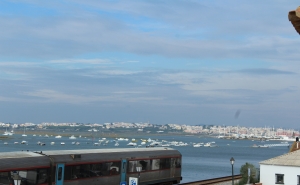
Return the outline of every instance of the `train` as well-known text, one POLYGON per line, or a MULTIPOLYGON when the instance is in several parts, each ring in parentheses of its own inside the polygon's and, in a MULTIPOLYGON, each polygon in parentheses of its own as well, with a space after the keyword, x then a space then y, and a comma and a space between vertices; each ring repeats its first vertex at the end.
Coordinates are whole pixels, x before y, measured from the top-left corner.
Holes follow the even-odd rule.
POLYGON ((181 173, 182 155, 178 150, 171 148, 157 147, 151 148, 129 148, 107 149, 68 150, 33 151, 4 152, 0 153, 0 185, 90 185, 167 185, 178 184, 182 179, 181 173))

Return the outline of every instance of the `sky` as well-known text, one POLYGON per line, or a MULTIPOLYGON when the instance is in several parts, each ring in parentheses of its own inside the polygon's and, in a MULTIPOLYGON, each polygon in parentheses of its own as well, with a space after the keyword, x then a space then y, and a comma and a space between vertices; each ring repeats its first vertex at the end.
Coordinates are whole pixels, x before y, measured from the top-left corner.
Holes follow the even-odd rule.
POLYGON ((139 0, 122 1, 116 0, 71 0, 53 0, 49 1, 31 0, 1 0, 0 8, 0 121, 7 123, 75 122, 80 123, 131 122, 147 122, 155 124, 218 125, 235 125, 251 127, 271 127, 299 129, 300 113, 300 51, 300 37, 288 19, 288 12, 300 6, 300 1, 296 0, 225 0, 155 0, 151 1, 139 0))

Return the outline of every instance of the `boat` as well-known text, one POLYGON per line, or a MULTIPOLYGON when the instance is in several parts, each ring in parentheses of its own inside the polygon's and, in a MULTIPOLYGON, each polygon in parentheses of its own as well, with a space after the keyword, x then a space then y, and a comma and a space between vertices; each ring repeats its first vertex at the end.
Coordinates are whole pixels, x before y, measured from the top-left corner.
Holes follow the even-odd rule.
POLYGON ((14 142, 14 144, 20 144, 18 142, 14 142))
POLYGON ((119 143, 116 142, 114 146, 119 146, 119 143))
POLYGON ((126 145, 129 146, 136 146, 138 144, 131 142, 130 142, 126 145))
POLYGON ((8 136, 9 136, 13 135, 13 131, 9 132, 9 130, 8 132, 6 127, 6 130, 3 135, 8 136))
POLYGON ((70 139, 75 139, 77 138, 73 135, 68 138, 70 139))
POLYGON ((51 142, 50 145, 54 145, 55 143, 56 142, 51 142))
POLYGON ((61 142, 61 145, 65 145, 65 143, 63 142, 61 142))
POLYGON ((44 137, 48 138, 49 136, 46 134, 44 137))
POLYGON ((24 140, 20 143, 23 144, 27 144, 27 141, 24 140))
POLYGON ((8 145, 8 142, 4 142, 4 145, 8 145))
POLYGON ((56 138, 62 138, 62 136, 58 135, 56 136, 54 137, 56 138))
POLYGON ((80 142, 77 142, 74 144, 79 145, 80 145, 80 142))
POLYGON ((260 148, 269 148, 269 146, 265 145, 259 145, 260 148))
POLYGON ((199 144, 194 144, 193 147, 201 147, 202 145, 198 143, 199 144))
POLYGON ((25 126, 24 128, 24 133, 22 135, 23 137, 27 137, 27 135, 25 133, 25 126))
POLYGON ((206 147, 210 147, 211 145, 211 143, 207 142, 209 143, 206 143, 202 146, 206 147))
POLYGON ((258 145, 254 144, 253 143, 252 147, 256 148, 260 147, 258 145))

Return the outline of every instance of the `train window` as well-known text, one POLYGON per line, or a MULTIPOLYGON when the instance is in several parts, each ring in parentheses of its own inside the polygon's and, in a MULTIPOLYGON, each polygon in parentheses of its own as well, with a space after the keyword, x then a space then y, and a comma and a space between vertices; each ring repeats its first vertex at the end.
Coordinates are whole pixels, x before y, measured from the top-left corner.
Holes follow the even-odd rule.
POLYGON ((62 180, 62 167, 59 167, 58 170, 58 180, 62 180))
POLYGON ((167 169, 171 167, 171 159, 169 158, 162 158, 164 159, 160 159, 160 169, 167 169))
MULTIPOLYGON (((128 172, 137 172, 136 169, 137 166, 141 166, 142 167, 142 171, 158 170, 161 169, 167 169, 171 168, 171 158, 162 158, 160 159, 144 160, 128 161, 128 172)), ((178 162, 176 157, 172 159, 174 165, 180 163, 180 159, 178 162)))
POLYGON ((9 172, 0 172, 0 185, 8 185, 12 184, 12 180, 10 176, 9 172))
POLYGON ((160 159, 153 159, 152 161, 151 170, 156 170, 160 169, 160 159))
POLYGON ((79 179, 86 178, 101 176, 113 175, 117 175, 120 173, 120 169, 121 163, 119 162, 110 162, 106 163, 103 163, 87 164, 72 166, 66 166, 65 169, 65 180, 79 179))
POLYGON ((38 176, 37 183, 40 184, 46 183, 48 178, 47 173, 48 172, 47 169, 39 169, 38 172, 38 176))
POLYGON ((137 163, 141 164, 139 165, 142 166, 142 171, 147 171, 151 170, 151 165, 150 160, 141 160, 137 163))
POLYGON ((181 159, 179 158, 175 158, 175 167, 177 168, 181 168, 181 159))
POLYGON ((37 169, 35 170, 30 170, 16 171, 4 172, 0 172, 0 185, 9 185, 14 184, 14 183, 13 179, 18 178, 22 179, 21 180, 21 185, 33 185, 46 183, 47 181, 48 176, 47 175, 48 173, 47 169, 37 169))
POLYGON ((128 172, 136 172, 136 168, 138 161, 128 161, 128 172))
POLYGON ((128 172, 137 172, 136 169, 137 166, 141 166, 142 167, 142 171, 147 171, 151 170, 151 164, 150 160, 140 160, 136 161, 129 161, 128 170, 128 172))

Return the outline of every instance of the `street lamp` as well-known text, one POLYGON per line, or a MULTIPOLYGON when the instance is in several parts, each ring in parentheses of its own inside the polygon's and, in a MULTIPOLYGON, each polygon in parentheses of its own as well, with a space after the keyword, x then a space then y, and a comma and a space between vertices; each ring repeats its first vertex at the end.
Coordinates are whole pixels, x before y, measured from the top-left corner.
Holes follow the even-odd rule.
POLYGON ((232 156, 230 160, 232 167, 232 185, 234 185, 234 175, 233 166, 235 161, 233 157, 232 156))
POLYGON ((140 173, 142 169, 142 167, 141 166, 137 166, 136 169, 136 170, 138 173, 138 185, 139 185, 140 179, 140 173))

